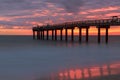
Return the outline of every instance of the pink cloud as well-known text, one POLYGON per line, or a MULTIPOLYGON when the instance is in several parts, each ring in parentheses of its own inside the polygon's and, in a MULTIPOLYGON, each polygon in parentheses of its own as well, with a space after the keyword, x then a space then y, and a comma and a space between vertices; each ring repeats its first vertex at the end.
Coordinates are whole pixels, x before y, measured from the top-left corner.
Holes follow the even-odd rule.
POLYGON ((109 13, 104 16, 110 17, 108 16, 120 16, 120 13, 114 12, 110 13, 109 13))
POLYGON ((96 12, 104 12, 108 11, 119 10, 120 8, 120 6, 116 6, 114 7, 108 7, 97 9, 87 11, 89 12, 93 12, 91 13, 96 12))
POLYGON ((0 24, 0 29, 5 29, 5 27, 1 25, 0 24))
POLYGON ((4 17, 0 16, 0 21, 11 21, 11 18, 7 17, 4 17))
POLYGON ((86 18, 95 19, 99 17, 95 15, 90 15, 92 16, 86 16, 86 18))
POLYGON ((85 14, 88 14, 88 12, 80 12, 78 13, 83 15, 85 14))

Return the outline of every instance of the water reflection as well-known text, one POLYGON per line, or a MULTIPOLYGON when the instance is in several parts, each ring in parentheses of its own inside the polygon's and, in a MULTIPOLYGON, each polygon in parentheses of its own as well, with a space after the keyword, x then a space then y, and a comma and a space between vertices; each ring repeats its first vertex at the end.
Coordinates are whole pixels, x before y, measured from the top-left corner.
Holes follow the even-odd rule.
MULTIPOLYGON (((74 69, 64 70, 66 71, 61 71, 57 73, 51 75, 48 80, 120 80, 120 62, 116 63, 107 65, 98 66, 94 66, 87 68, 74 69)), ((39 80, 41 80, 40 78, 39 80)))
MULTIPOLYGON (((83 39, 81 43, 79 41, 78 36, 75 36, 74 42, 70 42, 72 41, 69 39, 68 39, 67 43, 64 38, 62 42, 59 38, 58 38, 57 42, 56 40, 53 41, 51 36, 49 40, 35 40, 37 41, 37 45, 41 44, 40 45, 42 44, 44 45, 51 46, 55 46, 62 47, 60 46, 65 47, 63 46, 70 47, 74 47, 82 45, 82 46, 91 45, 96 45, 97 43, 97 36, 90 36, 89 42, 87 44, 85 40, 85 38, 87 37, 83 36, 83 39)), ((116 44, 119 44, 120 40, 120 37, 118 36, 109 36, 109 44, 114 44, 112 45, 116 44)), ((101 44, 105 44, 104 39, 106 37, 102 36, 101 37, 102 41, 101 39, 101 44)), ((68 37, 71 38, 71 36, 68 37)), ((35 41, 34 42, 35 44, 35 41)))

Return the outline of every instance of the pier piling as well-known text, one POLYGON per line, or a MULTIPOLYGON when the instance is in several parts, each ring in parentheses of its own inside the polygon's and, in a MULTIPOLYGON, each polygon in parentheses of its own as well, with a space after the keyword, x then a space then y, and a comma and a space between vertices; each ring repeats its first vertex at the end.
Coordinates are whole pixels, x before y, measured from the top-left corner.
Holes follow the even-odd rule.
POLYGON ((82 36, 81 38, 82 34, 82 30, 83 29, 79 28, 79 42, 81 42, 82 36))
POLYGON ((48 41, 49 39, 49 30, 46 31, 46 37, 48 41))
POLYGON ((40 38, 42 41, 43 37, 43 34, 41 29, 40 34, 40 38))
POLYGON ((52 30, 52 40, 54 40, 54 30, 52 30))
POLYGON ((55 30, 55 40, 57 40, 57 30, 55 30))
POLYGON ((39 41, 40 37, 40 31, 37 31, 37 38, 39 41))
POLYGON ((106 28, 106 43, 108 43, 108 28, 106 28))
POLYGON ((89 29, 88 31, 89 28, 86 28, 86 42, 88 43, 89 31, 88 33, 89 29))
POLYGON ((42 39, 41 36, 41 31, 39 31, 40 41, 42 39))
POLYGON ((43 29, 42 32, 42 40, 44 40, 45 34, 43 29))
POLYGON ((68 32, 66 28, 65 30, 65 40, 67 43, 68 39, 68 32))
POLYGON ((71 29, 71 40, 73 43, 74 39, 74 29, 71 29))
POLYGON ((33 39, 35 39, 35 31, 33 31, 33 39))
POLYGON ((62 42, 62 35, 63 37, 62 32, 62 28, 60 31, 60 39, 62 42))
POLYGON ((98 28, 98 43, 100 43, 100 28, 98 28))

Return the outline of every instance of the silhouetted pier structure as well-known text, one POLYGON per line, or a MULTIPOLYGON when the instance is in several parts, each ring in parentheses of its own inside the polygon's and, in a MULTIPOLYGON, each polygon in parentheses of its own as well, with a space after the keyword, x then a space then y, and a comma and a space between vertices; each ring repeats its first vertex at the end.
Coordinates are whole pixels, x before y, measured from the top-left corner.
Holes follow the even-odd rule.
POLYGON ((105 39, 106 37, 105 42, 108 43, 108 38, 109 34, 108 36, 108 31, 111 26, 120 26, 120 18, 117 17, 119 16, 114 16, 110 19, 106 19, 96 20, 89 20, 81 21, 67 22, 59 24, 47 25, 33 27, 33 39, 34 39, 36 38, 36 34, 35 33, 37 32, 37 39, 42 40, 44 40, 45 39, 45 35, 44 33, 46 30, 46 38, 48 41, 49 39, 49 31, 52 31, 51 37, 52 35, 52 40, 57 40, 57 31, 60 30, 60 39, 62 42, 63 38, 63 29, 65 29, 65 41, 68 41, 68 29, 71 29, 71 41, 74 41, 74 29, 77 27, 79 30, 79 42, 81 42, 82 38, 82 29, 86 29, 86 42, 88 42, 89 38, 89 30, 91 26, 96 26, 96 27, 98 30, 98 43, 102 42, 101 41, 101 29, 105 29, 106 30, 105 39))

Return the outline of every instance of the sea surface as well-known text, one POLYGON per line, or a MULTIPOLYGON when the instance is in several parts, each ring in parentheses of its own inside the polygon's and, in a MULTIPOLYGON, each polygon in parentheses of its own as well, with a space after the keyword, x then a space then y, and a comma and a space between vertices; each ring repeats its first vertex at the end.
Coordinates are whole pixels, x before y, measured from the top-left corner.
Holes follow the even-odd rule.
POLYGON ((83 37, 82 42, 83 43, 79 43, 77 35, 75 38, 75 42, 71 42, 69 38, 69 42, 61 41, 56 41, 48 40, 50 41, 44 40, 34 40, 33 41, 32 36, 0 36, 0 80, 120 80, 120 36, 109 36, 109 41, 107 45, 105 42, 104 37, 102 37, 102 40, 100 44, 97 43, 97 36, 91 36, 89 37, 89 41, 87 44, 85 41, 85 37, 83 37))

